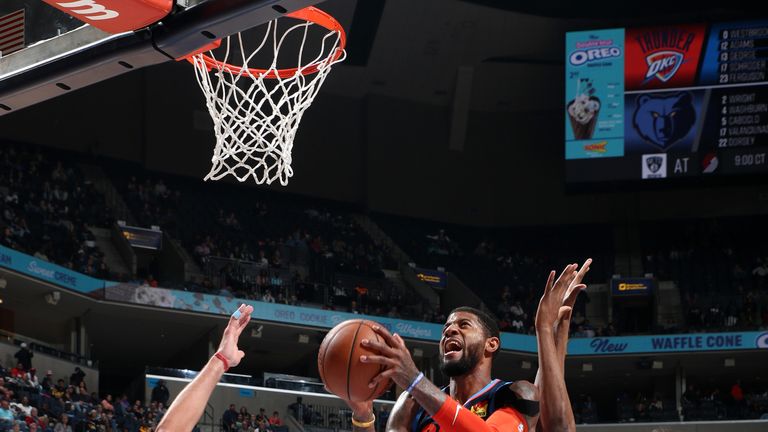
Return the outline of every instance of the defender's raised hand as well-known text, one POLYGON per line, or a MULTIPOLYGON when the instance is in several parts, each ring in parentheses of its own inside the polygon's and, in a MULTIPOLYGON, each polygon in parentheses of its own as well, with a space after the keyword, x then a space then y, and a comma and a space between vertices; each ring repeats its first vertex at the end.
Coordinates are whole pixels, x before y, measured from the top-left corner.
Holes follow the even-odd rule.
POLYGON ((556 271, 551 271, 546 283, 544 292, 541 298, 536 314, 535 323, 537 330, 546 328, 551 329, 557 324, 560 309, 563 305, 568 289, 577 276, 576 268, 578 264, 569 264, 563 271, 559 277, 555 280, 556 271))
POLYGON ((244 352, 238 349, 237 343, 240 335, 247 326, 250 320, 253 310, 253 306, 242 304, 230 317, 227 327, 225 329, 217 352, 226 358, 229 368, 237 366, 244 356, 244 352))

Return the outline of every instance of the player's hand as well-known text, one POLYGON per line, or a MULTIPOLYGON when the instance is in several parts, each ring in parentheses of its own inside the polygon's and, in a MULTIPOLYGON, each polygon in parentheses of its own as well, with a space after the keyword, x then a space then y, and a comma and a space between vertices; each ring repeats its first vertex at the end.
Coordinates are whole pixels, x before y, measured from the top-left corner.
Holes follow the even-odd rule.
POLYGON ((253 307, 242 303, 241 306, 231 315, 227 326, 225 329, 219 346, 217 352, 223 355, 227 360, 230 368, 237 366, 244 356, 244 352, 238 349, 237 343, 240 335, 247 326, 250 320, 253 311, 253 307))
POLYGON ((379 353, 379 355, 362 355, 360 360, 364 363, 376 363, 386 366, 385 370, 373 378, 368 387, 375 388, 380 382, 389 378, 402 388, 407 388, 419 374, 419 371, 412 359, 411 355, 402 338, 398 334, 391 335, 388 330, 381 326, 374 326, 373 330, 382 338, 384 342, 364 339, 360 342, 363 346, 379 353))
POLYGON ((572 311, 578 296, 581 291, 585 290, 587 286, 581 283, 589 269, 593 259, 587 259, 580 269, 566 292, 562 305, 559 310, 555 333, 555 340, 559 359, 564 363, 567 352, 567 345, 569 337, 570 326, 572 311))
MULTIPOLYGON (((561 307, 567 307, 569 312, 572 308, 563 305, 566 298, 566 294, 577 276, 578 264, 569 264, 563 271, 559 277, 555 280, 556 271, 550 273, 546 283, 544 293, 541 298, 536 314, 535 321, 536 330, 540 331, 544 330, 549 331, 553 330, 561 316, 561 307)), ((574 289, 581 284, 576 284, 574 289)))
POLYGON ((559 310, 559 316, 558 323, 569 322, 571 315, 571 313, 580 292, 588 286, 582 283, 583 278, 590 269, 592 259, 588 258, 581 267, 576 274, 568 289, 567 289, 563 299, 562 305, 559 310))

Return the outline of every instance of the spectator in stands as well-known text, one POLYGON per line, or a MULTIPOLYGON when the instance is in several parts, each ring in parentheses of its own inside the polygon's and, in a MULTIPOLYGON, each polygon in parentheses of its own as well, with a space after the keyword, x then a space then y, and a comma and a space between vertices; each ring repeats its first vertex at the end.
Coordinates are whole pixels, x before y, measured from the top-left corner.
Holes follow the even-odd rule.
POLYGON ((87 386, 84 380, 80 381, 78 385, 75 390, 76 390, 76 393, 80 395, 84 400, 88 398, 89 393, 88 392, 87 386))
POLYGON ((112 403, 112 396, 111 394, 107 394, 101 401, 101 406, 104 411, 114 412, 115 408, 113 404, 112 403))
POLYGON ((513 317, 511 324, 511 328, 514 332, 519 333, 524 333, 525 329, 525 325, 524 324, 521 317, 513 317))
POLYGON ((69 417, 67 414, 63 414, 59 417, 60 421, 55 425, 53 432, 73 432, 73 430, 70 424, 69 423, 69 417))
POLYGON ((350 304, 348 310, 349 313, 356 314, 360 314, 360 312, 358 308, 357 301, 353 300, 349 302, 351 303, 350 304))
POLYGON ((228 410, 225 411, 222 416, 222 422, 225 431, 235 431, 235 422, 237 421, 238 415, 235 404, 230 404, 228 410))
POLYGON ((28 386, 38 390, 42 388, 39 382, 38 378, 36 374, 36 368, 30 368, 26 374, 25 375, 25 382, 28 386))
POLYGON ((511 306, 509 310, 512 315, 512 319, 519 318, 524 321, 526 315, 524 311, 520 301, 518 300, 519 301, 515 301, 513 305, 511 306))
POLYGON ((6 398, 0 400, 0 424, 1 426, 3 421, 11 422, 15 419, 14 412, 9 404, 9 400, 6 398))
POLYGON ((29 428, 33 423, 44 428, 45 426, 44 419, 38 416, 38 410, 34 407, 30 407, 29 413, 30 414, 26 416, 25 421, 29 428))
POLYGON ((51 370, 47 370, 46 375, 43 379, 41 383, 40 382, 42 390, 50 394, 54 385, 53 380, 53 376, 52 378, 53 373, 51 370))
MULTIPOLYGON (((500 316, 502 316, 498 323, 500 331, 511 331, 511 322, 512 320, 509 313, 506 313, 500 316)), ((423 319, 423 321, 433 321, 430 319, 423 319)))
POLYGON ((272 295, 271 290, 266 290, 264 296, 263 294, 262 301, 264 302, 271 303, 275 303, 275 299, 272 295))
POLYGON ((690 413, 692 409, 698 407, 700 399, 698 392, 693 384, 689 384, 687 390, 683 393, 682 397, 682 401, 683 413, 686 420, 690 420, 690 413))
POLYGON ((151 401, 160 403, 164 406, 167 406, 170 395, 169 396, 169 391, 164 380, 159 380, 156 385, 153 389, 151 395, 151 401))
POLYGON ((13 393, 11 390, 5 387, 5 381, 3 377, 0 377, 0 400, 4 399, 7 400, 11 400, 13 393))
POLYGON ((70 385, 72 385, 78 387, 80 384, 84 379, 86 375, 79 367, 75 367, 75 371, 71 374, 70 379, 70 385))
POLYGON ((278 411, 274 411, 271 417, 269 417, 269 424, 272 426, 283 426, 283 423, 278 411))
POLYGON ((24 371, 31 369, 32 365, 32 359, 34 355, 26 343, 21 343, 20 350, 15 353, 14 356, 17 360, 23 367, 24 371))
POLYGON ((743 391, 741 385, 741 381, 737 380, 733 385, 730 392, 732 400, 736 406, 741 406, 745 404, 745 400, 743 391))
POLYGON ((65 393, 67 387, 64 380, 63 379, 59 379, 56 384, 52 390, 52 395, 55 397, 63 397, 65 393))
POLYGON ((288 408, 291 412, 294 418, 303 423, 304 422, 304 418, 311 415, 307 406, 307 405, 303 404, 303 400, 302 397, 297 397, 295 402, 291 404, 288 408))
POLYGON ((11 406, 13 408, 25 417, 30 416, 32 408, 29 403, 29 400, 27 396, 23 396, 21 402, 16 403, 12 403, 11 406))
POLYGON ((649 410, 650 411, 654 411, 659 412, 663 411, 663 405, 661 397, 657 394, 655 394, 648 406, 649 410))
POLYGON ((158 281, 156 280, 152 274, 148 274, 148 275, 144 282, 144 285, 149 286, 155 288, 157 288, 159 285, 158 281))
POLYGON ((10 373, 10 377, 19 380, 23 380, 25 377, 26 372, 22 364, 23 363, 18 363, 15 367, 11 369, 10 373))

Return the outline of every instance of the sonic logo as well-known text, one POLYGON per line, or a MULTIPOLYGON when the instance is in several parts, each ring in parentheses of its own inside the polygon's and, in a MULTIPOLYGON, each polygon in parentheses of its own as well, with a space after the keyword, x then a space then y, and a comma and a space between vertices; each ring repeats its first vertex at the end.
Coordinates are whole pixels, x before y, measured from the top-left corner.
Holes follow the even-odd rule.
POLYGON ((660 51, 649 55, 645 58, 648 65, 648 70, 645 76, 646 81, 652 79, 654 76, 663 82, 669 81, 675 74, 683 63, 684 61, 684 55, 681 53, 673 51, 660 51))
POLYGON ((584 148, 585 151, 595 153, 606 153, 607 151, 607 146, 608 142, 606 141, 603 141, 599 142, 585 145, 584 148))

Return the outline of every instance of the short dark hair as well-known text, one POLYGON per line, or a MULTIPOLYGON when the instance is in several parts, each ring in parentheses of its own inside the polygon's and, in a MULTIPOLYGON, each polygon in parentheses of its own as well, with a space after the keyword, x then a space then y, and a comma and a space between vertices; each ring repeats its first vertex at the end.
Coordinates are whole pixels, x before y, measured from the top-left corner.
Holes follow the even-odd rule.
POLYGON ((470 313, 476 316, 483 327, 487 337, 493 337, 500 338, 500 331, 497 323, 495 319, 487 313, 474 307, 462 306, 463 307, 458 307, 452 310, 449 315, 458 312, 465 312, 470 313))

